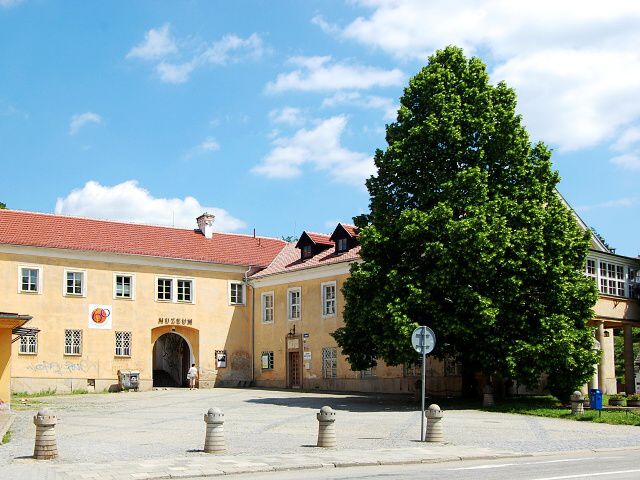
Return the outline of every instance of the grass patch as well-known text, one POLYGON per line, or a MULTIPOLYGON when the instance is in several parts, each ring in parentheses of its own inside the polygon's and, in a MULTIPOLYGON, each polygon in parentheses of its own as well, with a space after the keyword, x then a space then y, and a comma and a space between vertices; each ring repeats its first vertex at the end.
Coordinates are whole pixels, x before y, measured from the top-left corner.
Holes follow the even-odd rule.
MULTIPOLYGON (((597 423, 602 423, 624 425, 640 426, 640 412, 620 410, 616 411, 603 411, 600 413, 594 410, 585 410, 584 415, 573 415, 570 411, 570 407, 564 406, 555 397, 549 396, 535 396, 531 397, 520 397, 511 399, 497 400, 494 407, 486 408, 482 408, 483 411, 509 413, 538 416, 553 418, 559 418, 578 421, 589 421, 597 423)), ((607 400, 605 397, 605 406, 607 400)))
POLYGON ((89 393, 87 389, 75 389, 71 391, 71 395, 82 395, 87 394, 89 393))
POLYGON ((12 435, 12 433, 10 430, 6 432, 2 438, 2 439, 1 443, 4 444, 9 443, 11 439, 12 435))
POLYGON ((56 394, 57 390, 48 388, 39 391, 31 393, 25 392, 13 392, 11 396, 14 398, 39 397, 52 396, 56 394))

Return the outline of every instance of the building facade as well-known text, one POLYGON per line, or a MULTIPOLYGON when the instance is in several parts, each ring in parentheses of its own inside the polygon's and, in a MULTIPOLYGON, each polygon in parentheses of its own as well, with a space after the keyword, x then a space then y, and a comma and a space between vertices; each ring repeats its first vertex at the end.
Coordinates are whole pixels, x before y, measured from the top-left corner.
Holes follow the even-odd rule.
MULTIPOLYGON (((407 392, 416 390, 419 367, 379 365, 366 371, 353 371, 330 334, 343 325, 344 300, 341 291, 353 263, 360 261, 357 228, 339 223, 331 235, 304 231, 296 244, 272 238, 213 232, 213 215, 201 215, 194 230, 152 226, 6 210, 0 210, 0 310, 30 313, 32 331, 12 336, 11 390, 33 392, 49 389, 64 392, 76 390, 100 391, 118 389, 118 371, 139 371, 141 388, 186 386, 186 372, 193 362, 199 367, 199 387, 259 385, 267 387, 354 391, 407 392)), ((625 390, 634 389, 633 328, 640 325, 638 259, 616 255, 595 238, 584 271, 597 282, 600 293, 592 325, 597 328, 594 343, 604 351, 590 386, 612 393, 624 386, 615 380, 614 337, 624 334, 625 390)), ((429 360, 426 389, 433 395, 458 395, 462 387, 461 368, 456 362, 429 360)), ((4 343, 0 351, 6 356, 4 343)))

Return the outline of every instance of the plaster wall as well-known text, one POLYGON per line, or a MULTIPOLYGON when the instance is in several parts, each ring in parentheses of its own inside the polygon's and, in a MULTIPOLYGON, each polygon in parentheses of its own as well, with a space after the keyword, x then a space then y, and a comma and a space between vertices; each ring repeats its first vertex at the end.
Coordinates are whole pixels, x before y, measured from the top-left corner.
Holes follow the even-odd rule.
POLYGON ((140 370, 141 389, 149 389, 152 385, 152 351, 155 340, 163 333, 175 330, 189 340, 195 362, 200 369, 200 387, 212 387, 227 377, 250 379, 250 364, 234 363, 235 368, 217 371, 214 350, 226 350, 230 357, 247 357, 250 348, 247 312, 249 307, 228 305, 228 280, 241 280, 245 269, 241 267, 216 270, 215 264, 208 269, 192 268, 186 261, 184 267, 165 267, 158 258, 158 266, 127 264, 125 258, 117 258, 115 262, 92 261, 89 253, 86 260, 47 256, 0 253, 0 295, 3 311, 28 312, 33 318, 28 326, 39 328, 37 354, 19 354, 18 341, 11 346, 14 357, 11 372, 14 391, 36 391, 49 388, 62 392, 74 389, 104 390, 117 384, 117 370, 140 370), (156 300, 156 276, 193 279, 194 303, 170 303, 156 300), (42 287, 40 294, 18 293, 19 267, 24 265, 41 267, 42 287), (80 269, 86 271, 86 297, 64 296, 64 269, 80 269), (112 328, 108 330, 88 329, 89 308, 90 304, 111 305, 112 328), (113 298, 115 272, 133 274, 135 278, 134 300, 113 298), (83 337, 81 355, 64 355, 64 329, 81 329, 83 337), (115 331, 132 331, 132 351, 130 357, 115 357, 115 331))

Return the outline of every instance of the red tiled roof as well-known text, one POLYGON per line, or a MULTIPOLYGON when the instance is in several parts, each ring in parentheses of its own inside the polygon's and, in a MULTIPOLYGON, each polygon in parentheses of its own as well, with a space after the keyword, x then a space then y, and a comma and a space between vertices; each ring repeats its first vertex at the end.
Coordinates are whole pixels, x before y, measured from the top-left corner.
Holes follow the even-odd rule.
POLYGON ((4 244, 138 255, 235 265, 251 265, 264 267, 269 265, 286 244, 283 240, 272 238, 214 232, 212 239, 205 238, 203 234, 195 230, 137 224, 10 210, 0 210, 0 244, 4 244))
POLYGON ((320 233, 310 232, 305 231, 306 235, 314 242, 317 244, 327 245, 334 246, 334 244, 330 239, 330 235, 320 233))
POLYGON ((356 225, 341 223, 340 224, 352 237, 357 238, 358 234, 356 225))
POLYGON ((296 248, 295 243, 288 243, 267 268, 253 275, 252 278, 258 278, 279 273, 283 273, 317 267, 344 262, 353 262, 359 259, 360 245, 342 253, 336 254, 334 249, 326 250, 316 254, 312 257, 302 261, 300 255, 300 250, 296 248))

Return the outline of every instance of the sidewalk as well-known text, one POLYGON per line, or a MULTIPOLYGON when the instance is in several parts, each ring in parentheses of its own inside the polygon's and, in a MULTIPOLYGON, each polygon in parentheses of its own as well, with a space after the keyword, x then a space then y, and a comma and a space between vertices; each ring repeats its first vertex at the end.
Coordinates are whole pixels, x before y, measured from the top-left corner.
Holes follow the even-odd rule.
POLYGON ((84 463, 65 464, 63 458, 52 462, 40 461, 24 458, 18 459, 11 465, 3 468, 3 480, 29 480, 33 479, 70 480, 129 480, 183 478, 207 476, 213 477, 227 474, 361 466, 430 463, 476 459, 489 459, 528 456, 521 453, 502 451, 473 447, 463 447, 444 444, 423 444, 426 446, 404 449, 383 449, 371 451, 326 449, 309 447, 309 454, 263 455, 217 455, 194 452, 195 455, 139 461, 116 461, 106 464, 84 463))

